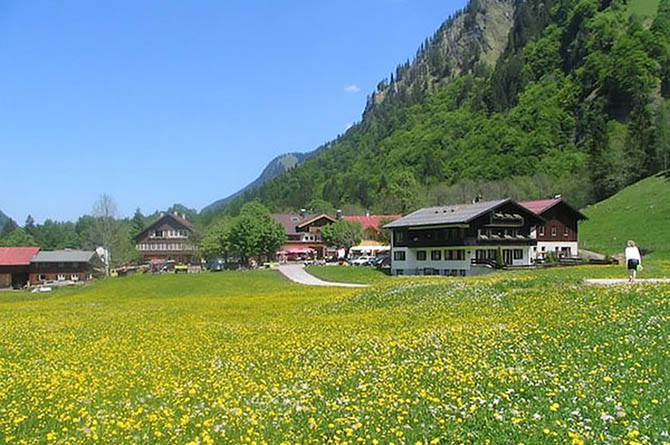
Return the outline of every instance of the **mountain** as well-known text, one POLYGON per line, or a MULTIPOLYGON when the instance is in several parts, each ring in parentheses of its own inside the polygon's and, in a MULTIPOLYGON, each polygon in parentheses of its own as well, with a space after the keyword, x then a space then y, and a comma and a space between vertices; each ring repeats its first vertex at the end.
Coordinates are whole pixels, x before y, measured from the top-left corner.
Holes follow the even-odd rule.
POLYGON ((296 152, 283 154, 274 158, 264 169, 258 177, 252 182, 238 191, 203 208, 201 212, 205 213, 213 211, 223 206, 238 197, 242 196, 247 192, 254 189, 268 181, 290 170, 298 165, 305 160, 310 158, 316 151, 306 153, 302 153, 296 152))
POLYGON ((1 233, 5 225, 9 219, 10 218, 6 215, 0 210, 0 233, 1 233))
POLYGON ((301 208, 313 200, 323 200, 337 207, 388 213, 405 213, 420 206, 470 200, 472 196, 534 198, 560 193, 579 208, 606 198, 633 183, 662 169, 670 158, 670 0, 631 0, 627 5, 621 0, 471 0, 467 7, 449 19, 420 46, 412 62, 402 63, 388 79, 383 79, 369 97, 362 121, 291 169, 232 198, 218 208, 218 212, 235 213, 246 200, 258 199, 272 209, 301 208))
POLYGON ((644 179, 627 187, 605 200, 587 207, 583 211, 590 219, 580 225, 580 244, 587 249, 609 254, 622 253, 627 240, 632 239, 644 250, 650 251, 655 258, 670 259, 670 231, 667 224, 670 219, 670 200, 662 198, 670 196, 670 171, 644 179))

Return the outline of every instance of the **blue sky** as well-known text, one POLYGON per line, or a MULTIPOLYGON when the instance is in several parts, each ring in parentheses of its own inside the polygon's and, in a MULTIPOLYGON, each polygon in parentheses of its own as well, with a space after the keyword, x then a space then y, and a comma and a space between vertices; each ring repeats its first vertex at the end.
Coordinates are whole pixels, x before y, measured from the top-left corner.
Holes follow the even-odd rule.
POLYGON ((139 206, 146 214, 178 202, 198 209, 241 188, 255 178, 270 159, 287 151, 308 151, 342 133, 349 124, 359 120, 368 93, 401 62, 413 56, 420 43, 466 1, 389 0, 327 1, 169 1, 115 0, 110 2, 6 0, 0 3, 0 51, 3 60, 0 79, 0 209, 22 224, 29 213, 36 219, 74 220, 90 210, 99 193, 110 193, 125 216, 139 206))

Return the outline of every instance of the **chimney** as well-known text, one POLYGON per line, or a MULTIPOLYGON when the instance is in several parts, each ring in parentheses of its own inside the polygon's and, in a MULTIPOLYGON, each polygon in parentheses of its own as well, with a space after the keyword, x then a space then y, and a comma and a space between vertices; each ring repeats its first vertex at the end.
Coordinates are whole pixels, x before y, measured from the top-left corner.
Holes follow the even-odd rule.
POLYGON ((562 194, 556 194, 554 197, 554 199, 560 199, 562 198, 562 194))
POLYGON ((336 218, 337 220, 341 220, 343 215, 341 209, 338 209, 336 213, 336 218))
POLYGON ((182 217, 185 221, 187 218, 185 213, 182 213, 182 217))
POLYGON ((303 217, 304 217, 306 213, 306 209, 302 208, 300 210, 300 216, 303 217))
POLYGON ((161 217, 165 216, 165 212, 161 211, 160 213, 160 217, 161 217))
POLYGON ((370 216, 370 211, 368 210, 365 211, 365 216, 368 217, 370 216))

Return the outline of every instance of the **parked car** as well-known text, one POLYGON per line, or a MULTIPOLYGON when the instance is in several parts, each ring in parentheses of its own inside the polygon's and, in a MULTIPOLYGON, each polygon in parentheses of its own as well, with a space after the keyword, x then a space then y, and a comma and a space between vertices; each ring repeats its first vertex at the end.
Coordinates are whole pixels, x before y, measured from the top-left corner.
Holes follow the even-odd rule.
POLYGON ((379 268, 384 267, 390 265, 390 257, 387 255, 382 255, 377 257, 372 260, 372 266, 379 268))
POLYGON ((222 271, 224 270, 226 265, 224 260, 220 259, 216 260, 212 260, 208 265, 208 270, 212 272, 217 272, 222 271))
POLYGON ((372 265, 372 261, 376 258, 375 257, 369 256, 361 256, 351 261, 351 265, 358 266, 368 266, 372 265))

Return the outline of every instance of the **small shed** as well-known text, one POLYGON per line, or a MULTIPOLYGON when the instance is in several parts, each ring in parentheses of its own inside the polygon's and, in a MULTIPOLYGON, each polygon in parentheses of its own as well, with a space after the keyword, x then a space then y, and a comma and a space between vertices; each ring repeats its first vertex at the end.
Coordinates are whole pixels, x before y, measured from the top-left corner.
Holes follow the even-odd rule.
POLYGON ((40 247, 0 247, 0 288, 14 287, 19 288, 24 286, 28 283, 29 277, 29 269, 32 258, 36 256, 40 250, 40 247))

